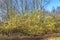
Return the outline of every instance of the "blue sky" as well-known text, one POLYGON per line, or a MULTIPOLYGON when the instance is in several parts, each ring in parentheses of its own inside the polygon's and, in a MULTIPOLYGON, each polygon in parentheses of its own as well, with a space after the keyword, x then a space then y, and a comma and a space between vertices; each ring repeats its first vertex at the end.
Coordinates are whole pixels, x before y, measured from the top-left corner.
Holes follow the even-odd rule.
POLYGON ((51 0, 49 4, 47 5, 46 10, 47 10, 51 11, 53 8, 53 6, 56 10, 57 6, 60 6, 60 0, 51 0))
MULTIPOLYGON (((60 0, 50 0, 50 3, 47 4, 47 6, 45 7, 45 10, 51 11, 54 7, 56 10, 57 6, 60 6, 60 0)), ((29 0, 28 5, 30 10, 32 7, 34 5, 32 4, 32 0, 29 0)), ((18 0, 18 5, 19 5, 19 8, 18 9, 21 11, 23 9, 21 8, 22 6, 21 6, 21 3, 20 0, 18 0)), ((23 5, 25 7, 25 2, 24 2, 25 0, 23 0, 23 5)), ((40 3, 39 3, 40 1, 38 1, 39 4, 38 5, 40 7, 40 3)), ((14 3, 15 1, 13 3, 14 3)), ((47 0, 48 1, 48 0, 47 0)), ((43 1, 44 2, 44 1, 43 1)), ((45 4, 45 3, 44 4, 45 4)), ((16 6, 17 6, 17 5, 16 6)))
MULTIPOLYGON (((45 10, 51 11, 54 7, 56 10, 57 6, 60 6, 60 0, 50 0, 50 4, 49 2, 45 8, 45 10)), ((28 5, 29 3, 29 8, 32 8, 32 2, 33 1, 29 0, 28 5)), ((24 1, 25 0, 23 0, 23 1, 24 1)), ((39 1, 38 0, 38 2, 39 2, 39 1)), ((24 4, 25 6, 25 3, 24 4)), ((39 4, 39 6, 40 6, 40 5, 39 4)))
MULTIPOLYGON (((57 6, 60 6, 60 0, 50 0, 50 4, 49 2, 45 8, 46 10, 51 11, 54 7, 56 10, 57 6)), ((32 0, 29 0, 28 4, 30 5, 28 6, 30 10, 32 7, 32 0)), ((19 8, 18 8, 21 12, 22 9, 21 8, 20 1, 18 0, 18 2, 19 8)), ((25 6, 25 2, 23 2, 24 4, 24 8, 25 6)), ((15 2, 16 1, 12 2, 15 3, 15 2)), ((41 5, 39 4, 38 4, 39 6, 41 5)), ((22 0, 24 1, 26 0, 22 0)), ((38 2, 40 2, 39 0, 38 2)), ((17 6, 17 5, 16 4, 16 6, 17 6)))

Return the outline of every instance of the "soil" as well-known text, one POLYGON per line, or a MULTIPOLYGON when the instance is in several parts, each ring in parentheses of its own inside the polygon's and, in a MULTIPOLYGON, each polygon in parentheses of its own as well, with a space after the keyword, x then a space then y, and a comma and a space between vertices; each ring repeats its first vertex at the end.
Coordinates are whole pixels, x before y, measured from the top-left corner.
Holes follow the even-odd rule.
POLYGON ((60 33, 55 33, 51 34, 47 34, 43 36, 26 36, 14 35, 9 36, 0 34, 0 40, 44 40, 50 37, 60 37, 60 33))

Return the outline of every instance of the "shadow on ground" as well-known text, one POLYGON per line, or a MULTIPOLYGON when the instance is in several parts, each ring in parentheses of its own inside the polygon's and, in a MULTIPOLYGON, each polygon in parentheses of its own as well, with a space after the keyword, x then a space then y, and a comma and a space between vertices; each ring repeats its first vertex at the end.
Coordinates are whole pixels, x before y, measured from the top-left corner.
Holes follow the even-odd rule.
POLYGON ((18 38, 0 38, 0 40, 44 40, 41 38, 20 38, 16 37, 18 38))

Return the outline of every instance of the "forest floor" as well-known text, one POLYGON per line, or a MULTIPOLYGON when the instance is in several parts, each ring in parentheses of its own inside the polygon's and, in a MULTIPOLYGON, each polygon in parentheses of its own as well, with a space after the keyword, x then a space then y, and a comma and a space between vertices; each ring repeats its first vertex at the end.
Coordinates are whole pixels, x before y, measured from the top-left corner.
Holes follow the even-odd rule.
POLYGON ((17 34, 9 36, 0 34, 0 40, 47 40, 53 38, 52 40, 55 38, 53 37, 58 38, 60 39, 60 33, 54 33, 52 34, 47 34, 43 36, 25 36, 15 35, 17 34))

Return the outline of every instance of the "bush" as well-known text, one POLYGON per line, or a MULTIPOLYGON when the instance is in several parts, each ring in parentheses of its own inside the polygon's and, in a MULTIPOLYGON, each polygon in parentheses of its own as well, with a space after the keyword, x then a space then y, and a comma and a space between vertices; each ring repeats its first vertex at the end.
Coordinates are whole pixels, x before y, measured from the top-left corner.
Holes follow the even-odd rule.
MULTIPOLYGON (((0 30, 3 30, 0 32, 5 33, 9 35, 14 33, 18 33, 18 32, 23 34, 24 35, 42 35, 48 33, 48 32, 51 33, 55 31, 59 31, 60 27, 60 23, 59 19, 60 21, 60 16, 58 16, 54 18, 52 18, 54 17, 46 14, 48 13, 41 15, 43 14, 37 11, 34 11, 30 14, 25 14, 27 13, 21 14, 17 13, 19 14, 14 14, 14 11, 11 15, 9 11, 9 17, 11 17, 7 19, 10 19, 2 23, 0 23, 0 30)), ((10 10, 12 10, 11 8, 10 10)))

